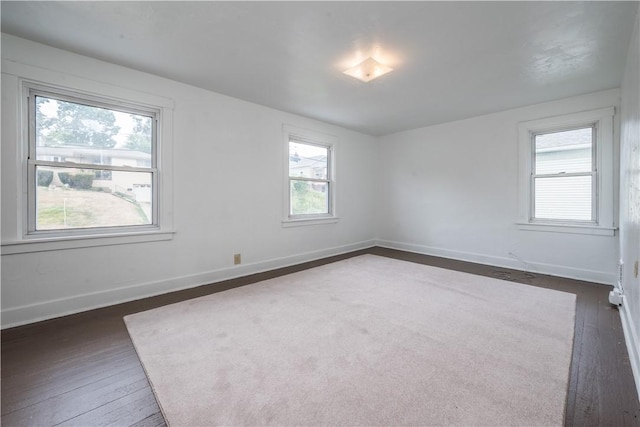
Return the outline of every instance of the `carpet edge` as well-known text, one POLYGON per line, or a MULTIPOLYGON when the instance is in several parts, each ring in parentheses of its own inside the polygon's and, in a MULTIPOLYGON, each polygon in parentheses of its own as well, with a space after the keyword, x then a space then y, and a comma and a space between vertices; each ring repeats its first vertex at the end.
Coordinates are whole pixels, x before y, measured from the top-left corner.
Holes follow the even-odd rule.
POLYGON ((154 396, 154 398, 166 425, 170 427, 170 424, 158 395, 155 388, 154 384, 151 380, 149 374, 145 365, 142 361, 141 356, 136 345, 134 340, 132 338, 131 332, 129 329, 128 320, 126 320, 132 316, 131 314, 123 317, 123 321, 127 330, 129 339, 133 347, 139 362, 145 374, 147 381, 152 392, 154 396))

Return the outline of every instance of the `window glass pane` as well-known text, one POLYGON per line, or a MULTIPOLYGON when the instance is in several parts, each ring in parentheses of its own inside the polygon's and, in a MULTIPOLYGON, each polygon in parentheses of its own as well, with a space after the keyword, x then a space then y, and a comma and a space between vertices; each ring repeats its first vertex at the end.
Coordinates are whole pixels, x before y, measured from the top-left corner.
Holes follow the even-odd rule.
POLYGON ((319 146, 290 141, 289 144, 289 177, 300 177, 316 179, 327 179, 328 173, 328 147, 319 146))
POLYGON ((546 174, 571 173, 589 172, 593 169, 592 154, 592 142, 593 127, 574 130, 535 135, 535 175, 546 174))
POLYGON ((318 214, 325 214, 329 213, 329 187, 327 182, 315 182, 295 180, 291 180, 290 187, 291 215, 318 214))
POLYGON ((145 172, 112 171, 38 166, 36 170, 37 189, 36 196, 36 230, 46 230, 95 227, 109 227, 152 224, 152 174, 145 172))
POLYGON ((36 160, 120 166, 151 167, 153 117, 129 113, 45 97, 37 94, 35 98, 36 118, 35 122, 36 160))
POLYGON ((579 220, 588 221, 593 220, 592 215, 592 176, 569 176, 563 177, 535 178, 535 211, 534 218, 541 219, 579 220))

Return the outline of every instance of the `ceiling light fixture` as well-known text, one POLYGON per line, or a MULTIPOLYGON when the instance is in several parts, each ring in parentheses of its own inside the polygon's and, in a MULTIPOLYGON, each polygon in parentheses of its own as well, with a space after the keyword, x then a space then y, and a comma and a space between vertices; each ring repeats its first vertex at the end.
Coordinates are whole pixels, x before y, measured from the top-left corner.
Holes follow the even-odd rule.
POLYGON ((385 74, 386 74, 393 70, 392 68, 382 64, 371 57, 369 57, 355 66, 344 71, 344 73, 366 83, 385 74))

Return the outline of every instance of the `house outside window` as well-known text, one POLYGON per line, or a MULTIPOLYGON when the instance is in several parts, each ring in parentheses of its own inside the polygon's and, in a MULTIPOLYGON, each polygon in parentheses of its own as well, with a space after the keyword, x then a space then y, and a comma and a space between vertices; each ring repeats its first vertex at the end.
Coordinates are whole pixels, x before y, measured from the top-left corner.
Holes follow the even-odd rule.
POLYGON ((518 227, 523 230, 529 230, 608 235, 614 234, 613 219, 613 123, 614 108, 607 108, 521 123, 519 127, 520 175, 520 194, 518 227))

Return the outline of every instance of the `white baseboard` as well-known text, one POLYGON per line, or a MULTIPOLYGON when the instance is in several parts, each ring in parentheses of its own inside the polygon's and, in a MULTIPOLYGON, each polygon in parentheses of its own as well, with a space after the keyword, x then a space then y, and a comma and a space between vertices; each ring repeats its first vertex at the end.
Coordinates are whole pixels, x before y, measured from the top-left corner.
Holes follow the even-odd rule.
POLYGON ((144 283, 103 291, 90 293, 11 308, 3 309, 1 313, 2 329, 13 327, 94 309, 199 286, 276 269, 358 250, 369 248, 375 245, 375 241, 371 240, 351 244, 248 264, 239 265, 234 267, 215 270, 158 281, 144 283))
POLYGON ((633 321, 631 314, 628 309, 628 305, 623 303, 619 308, 626 344, 629 355, 630 363, 635 381, 638 398, 640 402, 640 342, 637 328, 637 323, 633 321))
POLYGON ((612 273, 590 270, 573 268, 550 264, 538 263, 503 257, 490 256, 476 253, 420 245, 407 243, 383 240, 377 240, 376 245, 381 247, 458 260, 482 264, 531 272, 586 281, 613 286, 616 280, 616 275, 612 273))
POLYGON ((370 240, 346 245, 248 264, 162 280, 144 283, 103 291, 84 294, 16 307, 4 309, 1 313, 2 329, 23 325, 62 316, 153 296, 276 269, 344 253, 376 246, 496 266, 521 270, 525 269, 533 272, 612 285, 616 279, 614 274, 588 270, 574 269, 555 265, 535 263, 527 263, 532 268, 523 268, 523 264, 518 260, 466 252, 384 240, 370 240))

